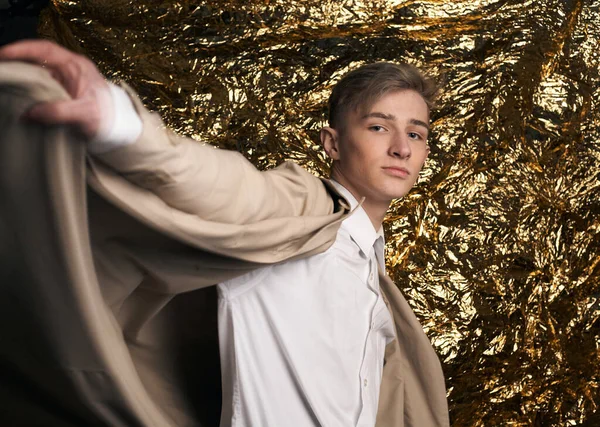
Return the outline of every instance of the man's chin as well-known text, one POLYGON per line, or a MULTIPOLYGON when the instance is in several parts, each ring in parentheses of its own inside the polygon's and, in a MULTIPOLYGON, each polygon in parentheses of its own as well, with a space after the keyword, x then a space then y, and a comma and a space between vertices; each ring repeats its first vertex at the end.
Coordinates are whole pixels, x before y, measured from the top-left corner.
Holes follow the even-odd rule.
POLYGON ((410 189, 393 189, 395 190, 389 192, 388 195, 390 199, 390 200, 401 199, 403 198, 409 193, 410 189))
POLYGON ((391 193, 382 194, 379 199, 380 199, 382 203, 385 202, 390 203, 395 200, 400 199, 401 199, 406 196, 407 192, 389 192, 391 193))

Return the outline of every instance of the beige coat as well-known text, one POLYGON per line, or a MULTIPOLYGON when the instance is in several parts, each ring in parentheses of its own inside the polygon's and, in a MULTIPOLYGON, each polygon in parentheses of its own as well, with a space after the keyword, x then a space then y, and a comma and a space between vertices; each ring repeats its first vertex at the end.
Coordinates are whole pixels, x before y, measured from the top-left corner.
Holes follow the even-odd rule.
MULTIPOLYGON (((217 426, 220 408, 220 379, 216 314, 216 290, 212 285, 264 265, 307 256, 326 250, 334 241, 340 222, 349 214, 347 202, 331 187, 290 162, 268 172, 258 172, 240 154, 216 149, 173 135, 132 96, 144 123, 144 132, 136 144, 87 160, 84 147, 75 134, 63 127, 48 128, 18 121, 19 115, 35 102, 68 97, 62 88, 41 68, 19 63, 4 63, 0 65, 0 274, 2 289, 0 308, 0 426, 217 426)), ((438 358, 404 297, 388 277, 380 273, 381 288, 396 325, 397 339, 387 346, 377 426, 449 426, 444 379, 438 358)))

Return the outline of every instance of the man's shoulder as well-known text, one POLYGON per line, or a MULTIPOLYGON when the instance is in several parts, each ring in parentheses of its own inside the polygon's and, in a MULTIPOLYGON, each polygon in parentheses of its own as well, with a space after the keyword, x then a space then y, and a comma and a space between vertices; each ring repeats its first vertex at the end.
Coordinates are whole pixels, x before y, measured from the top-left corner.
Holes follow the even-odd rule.
POLYGON ((317 189, 321 190, 324 188, 330 199, 333 200, 333 211, 336 212, 343 209, 347 211, 351 210, 351 203, 335 184, 329 179, 324 177, 320 177, 292 161, 284 161, 270 171, 272 173, 283 174, 289 179, 299 184, 302 183, 302 187, 305 191, 309 191, 317 189), (308 181, 313 185, 305 185, 308 181))
POLYGON ((288 274, 292 274, 297 275, 303 272, 307 275, 314 274, 322 274, 321 271, 330 270, 335 270, 339 265, 338 260, 342 260, 350 262, 358 262, 363 259, 360 249, 346 229, 339 228, 336 236, 332 244, 326 249, 320 252, 310 255, 289 260, 282 261, 260 267, 242 275, 229 280, 220 284, 222 286, 250 286, 262 280, 268 280, 268 277, 272 275, 282 277, 288 274))

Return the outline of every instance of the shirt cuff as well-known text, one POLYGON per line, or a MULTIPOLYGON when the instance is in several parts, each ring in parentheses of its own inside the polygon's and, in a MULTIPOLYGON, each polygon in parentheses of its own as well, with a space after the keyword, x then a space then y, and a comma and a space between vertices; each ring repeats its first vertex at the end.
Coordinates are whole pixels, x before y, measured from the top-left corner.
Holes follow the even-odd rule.
POLYGON ((102 154, 133 143, 137 140, 142 131, 142 122, 128 94, 120 87, 109 82, 109 94, 110 101, 107 100, 107 106, 106 110, 107 118, 101 126, 96 136, 88 144, 87 148, 89 153, 94 154, 102 154))

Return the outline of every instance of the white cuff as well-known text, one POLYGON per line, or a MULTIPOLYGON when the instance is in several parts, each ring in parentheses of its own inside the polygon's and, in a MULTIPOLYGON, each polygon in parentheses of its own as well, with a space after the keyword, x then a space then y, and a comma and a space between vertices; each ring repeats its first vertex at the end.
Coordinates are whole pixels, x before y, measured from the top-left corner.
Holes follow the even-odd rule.
POLYGON ((107 116, 101 125, 96 136, 88 144, 87 148, 89 153, 96 154, 102 154, 130 144, 134 143, 140 135, 142 131, 142 121, 134 107, 129 95, 120 87, 109 82, 109 92, 110 100, 107 104, 106 113, 107 116))

